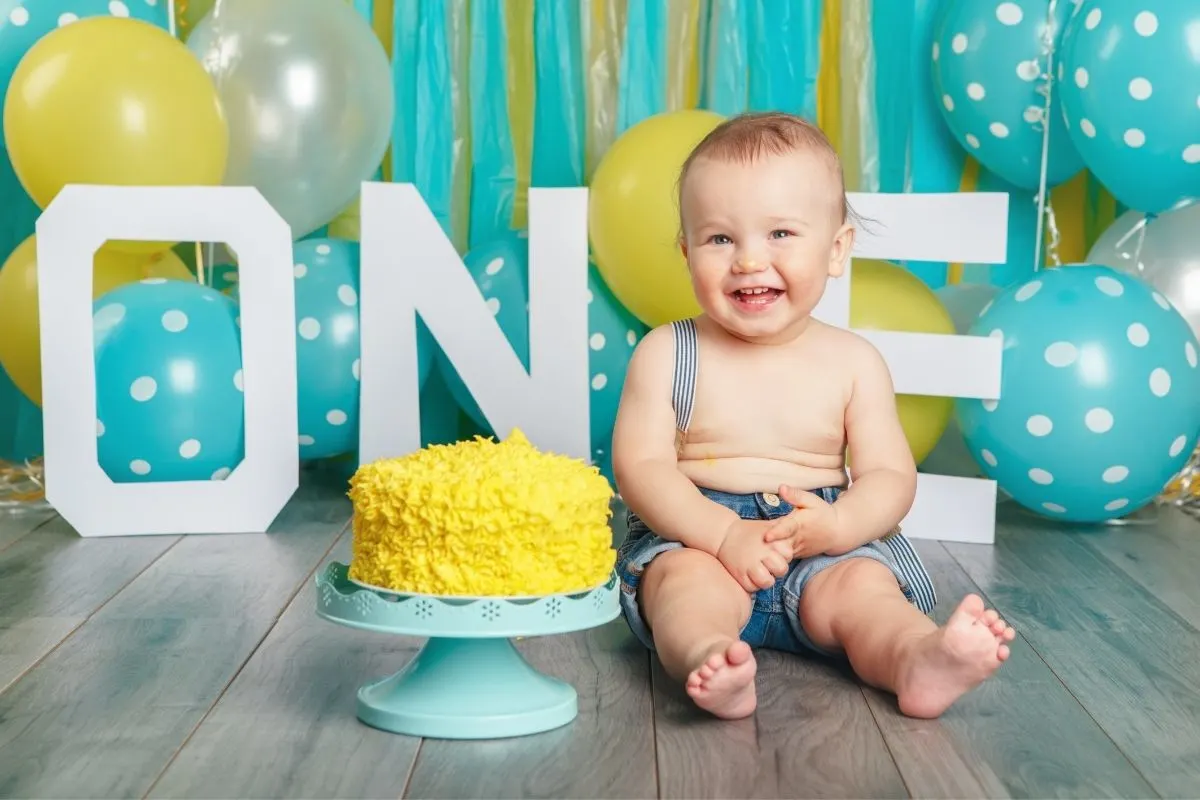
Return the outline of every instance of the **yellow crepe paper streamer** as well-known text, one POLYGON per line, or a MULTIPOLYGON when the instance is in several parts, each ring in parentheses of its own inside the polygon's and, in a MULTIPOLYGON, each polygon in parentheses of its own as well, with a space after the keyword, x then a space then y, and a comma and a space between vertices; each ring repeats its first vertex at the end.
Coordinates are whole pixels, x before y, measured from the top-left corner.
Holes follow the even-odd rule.
POLYGON ((536 96, 536 72, 534 60, 535 41, 534 36, 534 0, 506 0, 508 109, 516 178, 516 193, 513 205, 512 226, 520 230, 528 225, 528 192, 531 178, 534 120, 536 96))

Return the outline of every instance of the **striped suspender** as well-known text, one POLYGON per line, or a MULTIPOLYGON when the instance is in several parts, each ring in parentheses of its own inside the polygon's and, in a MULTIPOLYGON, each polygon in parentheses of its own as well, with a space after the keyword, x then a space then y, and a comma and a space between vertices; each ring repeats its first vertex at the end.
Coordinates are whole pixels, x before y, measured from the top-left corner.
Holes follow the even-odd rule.
POLYGON ((674 337, 674 371, 672 391, 673 406, 676 414, 677 434, 676 438, 677 450, 681 445, 691 423, 695 396, 698 360, 697 337, 695 322, 691 319, 672 322, 674 337))

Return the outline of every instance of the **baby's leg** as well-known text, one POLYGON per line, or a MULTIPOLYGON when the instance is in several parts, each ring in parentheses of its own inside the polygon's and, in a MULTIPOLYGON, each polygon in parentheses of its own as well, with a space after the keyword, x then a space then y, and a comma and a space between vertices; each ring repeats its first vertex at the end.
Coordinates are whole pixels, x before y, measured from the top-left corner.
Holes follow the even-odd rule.
POLYGON ((868 683, 896 694, 901 712, 912 717, 933 718, 941 715, 952 703, 990 676, 1009 655, 1008 644, 1016 633, 992 610, 985 610, 982 599, 975 595, 966 596, 942 628, 907 601, 890 569, 869 558, 853 558, 837 564, 814 576, 800 595, 800 618, 805 631, 817 646, 845 652, 858 676, 868 683))
POLYGON ((668 674, 685 683, 687 692, 698 706, 719 717, 734 718, 749 716, 756 707, 754 680, 756 664, 749 646, 739 640, 739 633, 749 619, 752 598, 733 578, 717 559, 701 551, 683 548, 669 551, 658 556, 647 566, 640 587, 642 612, 653 634, 655 648, 668 674))

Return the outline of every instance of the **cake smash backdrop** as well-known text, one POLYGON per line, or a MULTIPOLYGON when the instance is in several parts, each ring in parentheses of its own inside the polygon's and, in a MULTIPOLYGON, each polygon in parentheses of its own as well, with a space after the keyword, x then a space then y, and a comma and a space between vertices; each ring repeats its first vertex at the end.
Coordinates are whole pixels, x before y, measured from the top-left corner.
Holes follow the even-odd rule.
POLYGON ((333 459, 346 466, 480 433, 527 428, 536 444, 588 459, 610 476, 608 443, 627 360, 646 329, 697 311, 673 239, 671 191, 681 158, 724 114, 778 108, 816 120, 839 149, 855 205, 867 220, 849 278, 832 283, 819 315, 868 334, 890 361, 908 441, 925 474, 906 531, 912 535, 990 541, 996 489, 1034 513, 1076 522, 1120 518, 1159 498, 1191 502, 1191 456, 1199 427, 1195 278, 1200 250, 1193 199, 1200 191, 1200 56, 1187 44, 1200 10, 1166 0, 1031 0, 547 1, 230 0, 6 0, 0 23, 0 80, 6 84, 3 261, 0 277, 0 437, 5 503, 36 504, 46 482, 51 501, 84 535, 263 529, 295 487, 297 462, 333 459), (132 126, 128 107, 155 124, 132 126), (103 497, 126 507, 105 517, 103 497))

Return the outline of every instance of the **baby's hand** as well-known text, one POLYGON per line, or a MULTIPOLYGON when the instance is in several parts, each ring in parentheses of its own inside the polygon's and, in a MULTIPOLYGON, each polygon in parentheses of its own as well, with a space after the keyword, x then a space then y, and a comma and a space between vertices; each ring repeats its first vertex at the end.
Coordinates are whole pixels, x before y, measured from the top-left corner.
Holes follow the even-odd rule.
POLYGON ((739 519, 728 528, 717 554, 718 559, 745 590, 751 593, 774 586, 776 578, 786 575, 791 557, 791 544, 786 541, 768 542, 764 536, 772 523, 761 521, 739 519))
POLYGON ((805 558, 823 554, 835 554, 840 538, 840 527, 837 512, 834 506, 815 494, 783 485, 778 494, 794 507, 794 511, 772 523, 764 535, 764 542, 777 544, 781 542, 788 545, 792 558, 805 558))

